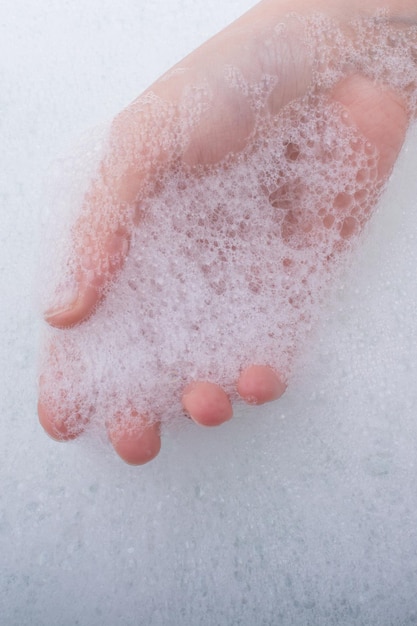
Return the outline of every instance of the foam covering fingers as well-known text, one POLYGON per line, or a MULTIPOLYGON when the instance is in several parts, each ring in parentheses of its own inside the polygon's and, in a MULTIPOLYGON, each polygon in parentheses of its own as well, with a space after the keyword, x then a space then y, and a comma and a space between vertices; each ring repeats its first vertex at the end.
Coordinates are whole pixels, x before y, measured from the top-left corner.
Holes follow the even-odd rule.
POLYGON ((58 408, 49 403, 41 397, 38 402, 38 415, 40 423, 48 435, 56 441, 69 441, 78 437, 84 430, 87 424, 86 420, 82 416, 76 405, 73 412, 66 412, 60 413, 58 408))
MULTIPOLYGON (((45 314, 45 319, 50 325, 60 328, 68 328, 88 318, 105 295, 109 287, 123 266, 129 250, 132 231, 140 220, 140 206, 141 194, 147 194, 145 189, 151 167, 148 152, 151 145, 148 139, 150 125, 146 118, 147 103, 141 108, 128 107, 114 119, 98 170, 85 194, 80 212, 71 230, 71 243, 69 257, 62 271, 70 275, 75 286, 74 292, 69 300, 60 301, 60 297, 56 293, 56 300, 45 314)), ((155 158, 158 162, 163 160, 162 152, 155 158)))
POLYGON ((132 215, 133 209, 116 197, 118 185, 111 192, 107 182, 101 176, 92 183, 92 187, 85 197, 81 213, 76 221, 72 230, 72 252, 68 262, 69 271, 76 286, 72 298, 68 301, 60 302, 60 297, 56 296, 58 301, 45 313, 45 319, 50 325, 60 328, 70 327, 88 318, 104 294, 107 286, 120 270, 129 249, 132 215))
MULTIPOLYGON (((80 390, 80 386, 72 388, 66 371, 65 364, 67 359, 79 360, 79 350, 68 337, 61 335, 52 339, 44 348, 41 361, 41 372, 39 384, 38 416, 41 424, 50 437, 58 441, 67 441, 77 438, 85 429, 91 420, 94 410, 91 400, 80 390)), ((70 368, 69 373, 76 381, 80 382, 84 375, 83 366, 70 368)))
POLYGON ((139 415, 135 409, 128 407, 124 413, 118 413, 113 421, 107 425, 107 430, 109 438, 117 454, 127 463, 133 465, 142 465, 150 461, 158 455, 161 446, 160 433, 160 427, 159 423, 149 422, 145 416, 139 415))
POLYGON ((104 295, 108 284, 115 276, 122 267, 129 248, 129 236, 127 230, 120 228, 110 234, 96 227, 94 242, 89 239, 82 246, 82 250, 76 250, 76 255, 78 259, 75 273, 76 287, 76 295, 70 302, 60 303, 45 313, 45 320, 52 326, 59 328, 69 328, 88 318, 104 295))

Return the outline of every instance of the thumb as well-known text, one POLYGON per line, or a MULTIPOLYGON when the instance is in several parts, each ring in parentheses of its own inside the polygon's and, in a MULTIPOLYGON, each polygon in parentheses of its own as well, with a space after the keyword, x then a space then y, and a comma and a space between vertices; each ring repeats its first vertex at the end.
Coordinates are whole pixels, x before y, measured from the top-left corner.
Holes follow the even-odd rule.
POLYGON ((112 123, 110 138, 105 157, 101 162, 97 174, 84 198, 80 213, 70 232, 70 252, 67 264, 75 289, 71 300, 60 301, 44 313, 45 320, 53 327, 68 328, 88 318, 105 295, 106 291, 121 269, 128 253, 132 232, 139 220, 141 199, 144 195, 153 170, 163 159, 163 153, 157 144, 157 139, 150 134, 149 112, 150 104, 145 97, 133 103, 118 115, 112 123))
POLYGON ((84 200, 81 215, 77 220, 70 234, 71 240, 71 250, 70 257, 67 261, 72 278, 75 283, 75 293, 70 301, 59 302, 45 313, 44 317, 50 325, 60 328, 70 327, 88 318, 104 295, 107 286, 121 268, 128 252, 131 230, 128 206, 111 200, 114 193, 110 194, 103 180, 96 180, 84 200))

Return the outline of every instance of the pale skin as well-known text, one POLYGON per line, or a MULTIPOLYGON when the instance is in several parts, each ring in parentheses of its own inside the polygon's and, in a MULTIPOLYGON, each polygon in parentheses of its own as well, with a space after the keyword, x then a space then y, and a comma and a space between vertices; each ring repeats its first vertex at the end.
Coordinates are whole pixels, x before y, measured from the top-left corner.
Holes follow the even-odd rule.
MULTIPOLYGON (((270 23, 277 23, 289 10, 303 14, 313 11, 319 11, 343 22, 358 16, 371 15, 378 8, 386 9, 390 19, 399 23, 416 23, 417 17, 416 0, 293 0, 264 0, 227 28, 188 56, 178 67, 188 67, 188 72, 175 72, 152 85, 150 90, 175 107, 187 81, 203 76, 216 88, 216 66, 226 62, 241 67, 254 78, 266 71, 262 45, 255 35, 270 23), (246 41, 245 54, 242 45, 242 31, 248 25, 252 26, 253 41, 246 41)), ((132 103, 115 118, 112 129, 112 144, 115 154, 109 154, 85 199, 86 207, 76 226, 78 242, 92 246, 88 233, 95 232, 98 257, 108 264, 112 276, 117 276, 128 250, 129 234, 124 227, 111 237, 100 228, 100 208, 109 198, 120 213, 120 224, 126 206, 135 202, 145 178, 151 175, 152 163, 144 164, 143 153, 135 150, 135 136, 131 129, 146 127, 146 123, 140 116, 144 114, 132 103), (121 149, 141 156, 133 157, 122 170, 116 159, 121 149)), ((332 91, 331 97, 345 107, 349 119, 379 152, 377 185, 384 185, 398 156, 410 121, 406 103, 399 94, 383 85, 377 85, 357 73, 351 73, 342 79, 332 91)), ((252 120, 242 104, 228 99, 219 92, 216 107, 205 117, 182 154, 184 162, 191 165, 216 163, 231 152, 237 153, 244 148, 252 120)), ((111 425, 118 421, 109 419, 108 436, 119 456, 128 463, 138 465, 148 462, 158 454, 161 444, 159 423, 150 423, 132 407, 130 418, 138 426, 122 432, 111 425)), ((182 403, 185 412, 200 426, 217 426, 233 418, 233 408, 229 397, 220 386, 208 381, 193 381, 183 390, 182 403)), ((104 280, 98 267, 92 269, 94 277, 87 282, 83 274, 79 272, 77 295, 71 302, 60 303, 45 313, 46 322, 57 328, 69 328, 89 318, 103 297, 104 280)), ((309 85, 312 69, 302 52, 268 58, 267 73, 284 77, 286 87, 275 90, 269 102, 274 115, 291 100, 303 95, 309 85)), ((286 372, 278 372, 263 363, 244 368, 235 384, 243 401, 258 405, 278 399, 286 390, 286 372)), ((42 374, 38 415, 41 423, 50 436, 58 440, 72 439, 75 433, 67 431, 65 415, 60 415, 42 399, 42 374)), ((80 416, 80 433, 85 420, 80 416)), ((75 249, 76 254, 83 255, 83 249, 75 249)), ((159 132, 153 128, 149 132, 159 132)))

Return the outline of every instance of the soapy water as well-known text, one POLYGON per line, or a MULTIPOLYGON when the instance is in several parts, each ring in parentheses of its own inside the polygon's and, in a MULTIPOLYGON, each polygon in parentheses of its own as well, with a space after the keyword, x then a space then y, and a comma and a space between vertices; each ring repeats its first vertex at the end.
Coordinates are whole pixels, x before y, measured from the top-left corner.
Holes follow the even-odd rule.
MULTIPOLYGON (((263 112, 277 81, 264 74, 260 84, 246 80, 236 67, 225 66, 223 74, 229 85, 245 99, 256 117, 253 130, 244 150, 226 155, 219 163, 191 166, 181 158, 190 137, 215 98, 203 82, 184 93, 182 105, 188 114, 177 122, 169 105, 150 93, 138 102, 158 131, 153 139, 145 133, 138 144, 145 154, 168 150, 169 158, 155 167, 125 219, 133 234, 126 263, 93 316, 80 326, 66 331, 48 329, 43 358, 43 399, 61 415, 67 415, 67 431, 76 433, 87 418, 95 425, 127 412, 128 403, 149 420, 159 420, 165 425, 180 422, 183 415, 180 399, 184 386, 193 380, 206 380, 220 384, 234 401, 238 401, 235 385, 242 368, 253 363, 269 364, 288 381, 305 350, 329 288, 345 265, 382 190, 377 182, 378 152, 350 123, 342 106, 330 100, 326 94, 346 73, 346 66, 394 88, 405 97, 412 114, 416 109, 417 61, 416 28, 390 28, 381 17, 353 23, 355 36, 347 36, 335 24, 319 15, 302 21, 307 47, 314 52, 313 82, 306 95, 288 103, 278 115, 265 116, 263 112), (333 49, 344 51, 335 63, 333 49)), ((52 235, 60 244, 50 281, 69 286, 79 264, 86 274, 95 261, 86 249, 84 258, 71 258, 69 237, 52 235)), ((65 190, 67 204, 76 216, 82 209, 81 175, 75 175, 75 186, 65 190)), ((109 231, 117 227, 114 206, 109 202, 101 217, 109 231)), ((94 150, 91 162, 106 158, 106 140, 103 148, 94 150)), ((275 36, 283 36, 282 24, 274 28, 275 36)))

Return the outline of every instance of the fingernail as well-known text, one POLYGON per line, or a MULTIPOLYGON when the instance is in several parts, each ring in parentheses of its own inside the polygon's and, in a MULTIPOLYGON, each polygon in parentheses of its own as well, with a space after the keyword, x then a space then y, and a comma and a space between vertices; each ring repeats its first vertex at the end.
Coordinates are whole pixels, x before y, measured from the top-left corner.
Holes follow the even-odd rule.
POLYGON ((79 294, 78 290, 73 289, 62 291, 56 297, 57 303, 48 308, 44 313, 44 318, 49 324, 58 326, 64 323, 65 318, 75 307, 79 299, 79 294))
POLYGON ((76 301, 66 305, 62 305, 57 307, 53 307, 49 309, 44 313, 44 317, 45 321, 54 326, 64 325, 64 319, 74 308, 76 301))

